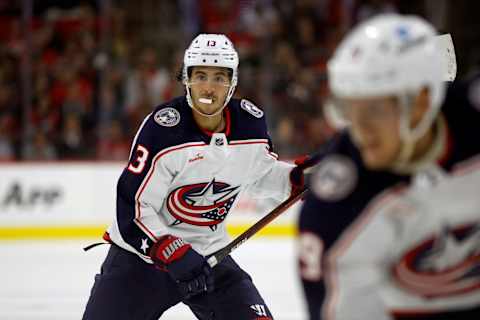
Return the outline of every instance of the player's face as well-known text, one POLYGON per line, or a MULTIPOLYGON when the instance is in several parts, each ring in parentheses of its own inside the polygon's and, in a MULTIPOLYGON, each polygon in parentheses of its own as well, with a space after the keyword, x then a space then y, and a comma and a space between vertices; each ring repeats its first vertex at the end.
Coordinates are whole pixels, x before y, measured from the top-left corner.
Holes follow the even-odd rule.
POLYGON ((350 129, 350 133, 361 154, 363 160, 367 168, 375 170, 389 169, 395 161, 401 148, 402 142, 399 133, 400 114, 396 99, 388 97, 382 98, 347 99, 342 101, 343 111, 344 114, 351 124, 350 129))
POLYGON ((227 68, 217 67, 193 67, 189 82, 191 93, 193 103, 198 110, 205 114, 213 114, 222 108, 228 93, 230 86, 230 78, 227 68))

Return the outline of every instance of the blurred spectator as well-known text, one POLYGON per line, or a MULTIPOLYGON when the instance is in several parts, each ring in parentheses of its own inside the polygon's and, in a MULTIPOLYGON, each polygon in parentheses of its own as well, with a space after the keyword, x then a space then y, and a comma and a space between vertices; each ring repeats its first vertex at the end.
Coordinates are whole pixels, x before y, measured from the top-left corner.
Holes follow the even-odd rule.
MULTIPOLYGON (((61 158, 110 158, 109 152, 102 152, 110 142, 110 135, 128 141, 132 138, 140 122, 158 104, 182 93, 184 89, 174 78, 182 63, 183 51, 178 50, 198 32, 226 33, 235 43, 242 62, 239 67, 240 80, 235 95, 239 97, 247 96, 266 109, 267 118, 274 130, 272 139, 288 157, 319 147, 331 132, 324 129, 322 108, 329 93, 325 83, 325 63, 341 38, 352 25, 375 14, 399 10, 399 0, 296 0, 185 0, 174 2, 165 0, 111 1, 106 2, 75 0, 63 2, 51 1, 34 2, 32 22, 28 28, 22 21, 22 4, 9 1, 0 4, 0 82, 8 85, 11 102, 0 102, 0 122, 9 124, 1 128, 0 152, 10 159, 21 159, 34 144, 32 131, 41 130, 49 140, 54 137, 52 154, 61 158), (30 72, 31 96, 25 98, 32 106, 22 104, 21 96, 16 94, 24 90, 21 69, 30 72), (26 42, 26 31, 30 33, 31 43, 26 42), (30 56, 31 64, 26 64, 26 56, 30 56)), ((402 10, 408 7, 410 2, 402 2, 402 10)))
POLYGON ((59 155, 65 159, 75 159, 84 158, 88 156, 87 151, 87 147, 86 142, 84 139, 82 126, 81 121, 79 116, 73 113, 68 113, 65 117, 62 130, 60 136, 58 144, 59 155))
POLYGON ((34 133, 32 138, 28 140, 27 144, 25 144, 22 151, 23 159, 26 160, 44 161, 45 160, 55 160, 58 156, 54 144, 50 142, 45 133, 41 131, 38 131, 34 133))
POLYGON ((375 15, 382 13, 391 13, 396 12, 396 8, 394 4, 394 1, 390 0, 362 0, 358 2, 356 12, 353 20, 357 23, 372 17, 375 15))
POLYGON ((3 130, 0 129, 0 161, 11 161, 15 160, 15 158, 14 149, 10 138, 4 134, 3 130))
POLYGON ((125 161, 128 159, 129 151, 129 144, 125 138, 123 133, 121 123, 117 120, 113 120, 107 128, 102 132, 102 136, 97 147, 97 159, 106 160, 110 160, 125 161))
POLYGON ((0 80, 0 160, 14 160, 16 157, 16 145, 18 142, 19 131, 18 114, 19 107, 14 95, 14 88, 10 85, 0 80))
POLYGON ((134 113, 141 103, 145 100, 153 107, 164 101, 164 95, 170 81, 168 73, 165 69, 159 67, 155 50, 149 46, 140 51, 138 62, 134 69, 130 71, 127 80, 126 112, 130 114, 134 113))
POLYGON ((228 34, 235 31, 241 12, 241 7, 246 1, 224 0, 199 0, 200 18, 203 31, 209 33, 223 33, 228 34))
POLYGON ((291 150, 294 144, 294 140, 295 130, 293 121, 289 118, 285 117, 278 120, 277 125, 275 129, 274 135, 278 138, 274 146, 277 153, 283 157, 293 156, 291 150))

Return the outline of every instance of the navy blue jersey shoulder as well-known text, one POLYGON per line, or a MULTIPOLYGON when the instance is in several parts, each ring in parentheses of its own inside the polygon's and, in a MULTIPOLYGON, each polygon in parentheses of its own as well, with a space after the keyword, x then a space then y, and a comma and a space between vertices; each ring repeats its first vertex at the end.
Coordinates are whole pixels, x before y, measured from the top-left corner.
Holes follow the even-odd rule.
POLYGON ((331 162, 345 162, 345 166, 350 170, 344 181, 338 181, 335 187, 344 188, 346 183, 353 184, 346 190, 338 190, 342 194, 341 198, 328 198, 315 190, 321 189, 323 183, 333 185, 331 180, 334 174, 329 174, 328 169, 319 176, 314 173, 310 183, 310 191, 302 207, 299 222, 300 232, 308 231, 318 234, 322 239, 326 249, 332 246, 343 231, 359 215, 372 199, 384 189, 408 180, 408 177, 396 175, 391 173, 367 170, 362 162, 359 153, 346 132, 342 132, 331 141, 329 146, 325 151, 317 168, 325 168, 324 164, 331 162))
POLYGON ((229 139, 232 140, 264 139, 269 139, 269 138, 265 116, 262 110, 262 113, 255 116, 241 107, 242 100, 246 99, 231 99, 228 106, 231 116, 231 130, 229 139))
POLYGON ((444 165, 448 170, 456 163, 462 161, 480 153, 480 144, 476 141, 480 135, 480 73, 476 73, 466 78, 453 82, 449 87, 447 91, 446 99, 442 108, 442 112, 446 119, 449 130, 450 140, 450 144, 449 157, 444 165))
POLYGON ((159 151, 177 145, 185 143, 203 141, 192 115, 192 110, 188 105, 185 97, 178 97, 170 101, 156 107, 147 119, 138 133, 137 144, 142 144, 155 154, 159 151))

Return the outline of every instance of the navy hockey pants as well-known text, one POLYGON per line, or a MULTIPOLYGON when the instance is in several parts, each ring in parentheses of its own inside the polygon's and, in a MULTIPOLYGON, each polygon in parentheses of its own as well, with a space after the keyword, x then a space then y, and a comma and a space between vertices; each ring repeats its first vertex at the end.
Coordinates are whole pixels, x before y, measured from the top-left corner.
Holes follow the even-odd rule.
POLYGON ((197 318, 203 320, 217 320, 221 319, 230 320, 273 319, 263 299, 255 287, 249 275, 238 266, 230 256, 213 268, 215 288, 212 293, 198 295, 186 300, 182 300, 175 283, 167 272, 160 271, 151 264, 146 263, 137 256, 112 244, 109 252, 101 268, 101 273, 96 275, 94 284, 82 320, 157 320, 169 308, 181 302, 187 304, 197 318))

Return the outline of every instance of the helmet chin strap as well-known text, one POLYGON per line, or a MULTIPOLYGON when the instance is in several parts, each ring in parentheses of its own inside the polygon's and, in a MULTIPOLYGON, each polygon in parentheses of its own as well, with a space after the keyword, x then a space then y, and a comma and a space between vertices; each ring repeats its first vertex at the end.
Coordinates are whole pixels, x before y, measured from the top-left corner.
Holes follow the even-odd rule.
POLYGON ((419 138, 417 129, 417 134, 413 134, 416 128, 412 129, 410 126, 410 119, 412 104, 412 100, 408 94, 404 92, 404 93, 397 96, 399 104, 400 114, 399 128, 398 128, 401 139, 401 144, 399 152, 392 166, 392 168, 396 171, 402 172, 404 168, 408 167, 408 165, 413 155, 416 143, 419 138))
POLYGON ((410 117, 414 100, 411 96, 417 96, 414 94, 403 93, 398 96, 400 111, 399 133, 402 141, 398 155, 392 166, 393 170, 400 173, 408 171, 412 161, 412 157, 417 143, 420 139, 429 129, 434 121, 435 115, 431 112, 426 112, 418 124, 414 128, 410 127, 410 117))
POLYGON ((397 172, 404 172, 405 170, 408 166, 414 150, 415 149, 416 141, 408 140, 404 140, 401 145, 399 153, 397 157, 392 166, 392 169, 397 172))

